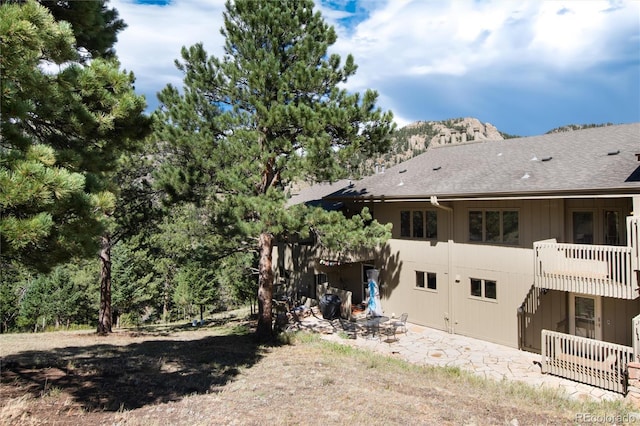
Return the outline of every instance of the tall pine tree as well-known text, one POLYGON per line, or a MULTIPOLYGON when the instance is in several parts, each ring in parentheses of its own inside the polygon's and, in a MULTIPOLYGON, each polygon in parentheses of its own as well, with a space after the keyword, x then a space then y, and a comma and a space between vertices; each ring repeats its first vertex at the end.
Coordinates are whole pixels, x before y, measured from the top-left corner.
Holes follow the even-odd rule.
POLYGON ((375 244, 389 237, 389 229, 374 222, 365 227, 364 223, 371 218, 367 212, 349 219, 336 212, 326 212, 301 206, 285 208, 288 189, 293 182, 334 180, 342 176, 357 152, 373 153, 386 151, 394 126, 391 113, 376 108, 377 93, 368 89, 363 95, 348 92, 341 86, 357 69, 351 54, 342 65, 339 55, 328 53, 328 48, 337 41, 334 29, 326 24, 311 0, 266 1, 239 0, 227 2, 222 33, 226 40, 223 58, 209 57, 201 44, 182 49, 182 60, 175 63, 184 74, 184 87, 182 92, 169 85, 159 95, 161 106, 157 113, 157 139, 166 143, 163 155, 166 163, 157 176, 172 197, 192 199, 207 207, 225 250, 251 249, 259 252, 258 277, 258 338, 267 339, 272 335, 271 307, 274 276, 272 262, 274 243, 279 236, 312 231, 322 235, 325 244, 375 244))
MULTIPOLYGON (((150 119, 143 114, 146 104, 143 97, 135 94, 133 88, 134 74, 121 71, 117 60, 100 58, 101 53, 111 56, 104 42, 90 43, 84 48, 95 57, 90 61, 84 61, 74 31, 68 22, 56 22, 49 10, 34 1, 0 4, 0 38, 4 47, 0 63, 1 107, 0 125, 3 137, 0 141, 0 235, 2 247, 0 261, 5 268, 14 262, 44 270, 74 257, 95 255, 98 247, 98 236, 102 234, 116 206, 116 187, 112 178, 124 154, 132 152, 148 132, 150 119)), ((105 11, 89 7, 84 16, 105 11)), ((118 22, 112 12, 107 22, 118 22)), ((71 21, 82 21, 81 14, 71 21)), ((103 7, 105 2, 95 2, 103 7)))

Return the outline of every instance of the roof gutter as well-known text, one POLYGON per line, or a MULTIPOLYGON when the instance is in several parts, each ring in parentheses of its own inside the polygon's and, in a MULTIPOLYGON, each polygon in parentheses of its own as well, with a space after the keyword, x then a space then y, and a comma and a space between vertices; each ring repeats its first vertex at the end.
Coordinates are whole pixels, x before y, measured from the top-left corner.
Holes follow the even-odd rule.
MULTIPOLYGON (((523 194, 470 194, 446 195, 440 199, 443 201, 466 201, 470 200, 481 201, 510 200, 527 200, 550 199, 573 199, 598 198, 620 198, 637 197, 640 192, 629 192, 613 193, 609 191, 607 192, 586 192, 578 195, 574 192, 560 193, 554 193, 555 195, 539 193, 523 194)), ((427 197, 423 196, 384 196, 386 195, 376 196, 371 195, 369 196, 340 196, 326 197, 326 199, 337 199, 346 201, 348 200, 356 202, 403 202, 414 201, 430 202, 434 196, 427 197)))
POLYGON ((431 196, 430 199, 430 203, 434 206, 441 209, 451 212, 453 211, 453 208, 446 206, 444 206, 440 205, 438 200, 437 196, 431 196))

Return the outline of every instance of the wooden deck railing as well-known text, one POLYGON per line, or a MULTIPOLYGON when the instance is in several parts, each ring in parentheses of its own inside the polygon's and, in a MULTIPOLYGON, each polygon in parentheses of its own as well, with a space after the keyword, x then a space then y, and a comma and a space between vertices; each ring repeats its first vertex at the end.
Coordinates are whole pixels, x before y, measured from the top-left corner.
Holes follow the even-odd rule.
POLYGON ((640 216, 633 216, 631 217, 627 217, 627 244, 631 249, 631 267, 632 271, 636 274, 636 279, 640 280, 640 259, 640 216))
MULTIPOLYGON (((534 283, 536 287, 626 299, 634 299, 638 297, 638 277, 633 268, 637 263, 637 255, 633 253, 637 248, 637 242, 632 246, 613 246, 557 243, 555 239, 534 242, 534 283)), ((637 229, 634 238, 638 239, 637 229)))
POLYGON ((542 372, 555 375, 620 393, 626 394, 627 388, 627 364, 634 359, 633 348, 621 345, 551 331, 542 330, 542 341, 541 362, 542 372))

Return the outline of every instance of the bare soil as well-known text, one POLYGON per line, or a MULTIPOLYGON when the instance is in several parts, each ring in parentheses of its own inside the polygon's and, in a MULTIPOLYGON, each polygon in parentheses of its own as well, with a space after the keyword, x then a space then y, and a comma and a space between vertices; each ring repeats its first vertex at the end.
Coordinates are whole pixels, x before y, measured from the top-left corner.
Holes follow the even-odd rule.
POLYGON ((88 331, 0 335, 0 425, 31 425, 44 424, 67 425, 89 424, 98 425, 251 425, 274 424, 280 425, 433 424, 517 425, 574 424, 578 415, 627 416, 630 408, 622 403, 575 402, 549 391, 543 392, 523 385, 482 380, 458 370, 415 366, 397 359, 367 352, 306 334, 291 335, 272 345, 259 345, 253 338, 253 322, 245 318, 227 315, 198 328, 189 324, 118 331, 106 337, 88 331))

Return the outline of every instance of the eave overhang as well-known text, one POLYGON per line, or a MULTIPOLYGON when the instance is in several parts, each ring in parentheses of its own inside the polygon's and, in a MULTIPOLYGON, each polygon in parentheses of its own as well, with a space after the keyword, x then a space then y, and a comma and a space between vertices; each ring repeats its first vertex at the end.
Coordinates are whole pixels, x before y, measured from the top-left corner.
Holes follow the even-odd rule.
POLYGON ((371 194, 357 195, 332 195, 325 198, 328 200, 334 200, 358 202, 394 202, 417 201, 430 201, 434 195, 440 202, 476 200, 480 201, 503 200, 523 200, 546 199, 568 199, 601 198, 623 198, 640 196, 640 187, 636 188, 626 188, 616 188, 576 190, 533 191, 527 192, 502 192, 480 193, 435 194, 421 195, 375 195, 371 194))

